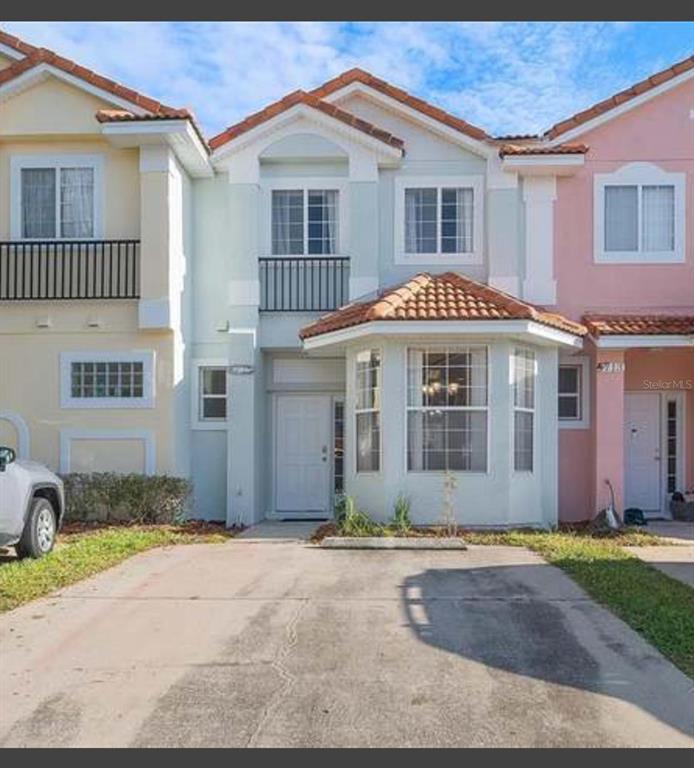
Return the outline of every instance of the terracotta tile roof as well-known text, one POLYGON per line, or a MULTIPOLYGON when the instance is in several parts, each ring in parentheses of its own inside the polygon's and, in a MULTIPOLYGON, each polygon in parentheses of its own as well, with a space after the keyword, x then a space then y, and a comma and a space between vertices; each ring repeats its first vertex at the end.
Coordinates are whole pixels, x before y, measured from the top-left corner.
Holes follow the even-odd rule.
POLYGON ((506 144, 500 148, 499 153, 500 157, 509 156, 522 156, 566 154, 587 154, 589 147, 584 144, 573 144, 567 143, 553 146, 554 147, 526 145, 520 145, 506 144))
POLYGON ((8 67, 0 71, 0 86, 20 76, 26 72, 44 63, 82 80, 89 84, 140 107, 149 113, 172 118, 181 118, 186 110, 175 109, 102 76, 84 67, 45 48, 32 48, 32 51, 24 58, 15 62, 8 67))
POLYGON ((587 329, 582 325, 524 302, 489 286, 452 272, 437 275, 422 273, 399 286, 382 291, 373 299, 354 302, 334 312, 320 318, 300 331, 300 338, 304 339, 373 321, 484 320, 529 320, 577 335, 586 335, 587 329))
POLYGON ((694 334, 694 315, 656 314, 586 314, 582 319, 593 337, 615 335, 687 335, 694 334))
POLYGON ((128 110, 118 109, 107 109, 99 110, 95 115, 97 121, 101 123, 124 122, 144 122, 161 120, 182 119, 188 120, 193 127, 206 150, 209 151, 209 147, 200 127, 197 122, 193 114, 189 110, 185 109, 171 110, 166 112, 154 113, 147 113, 138 115, 128 110))
POLYGON ((304 104, 320 111, 397 149, 402 150, 404 146, 404 142, 387 131, 381 129, 371 123, 333 105, 323 101, 313 95, 302 90, 297 90, 239 122, 229 127, 219 134, 210 139, 209 144, 212 149, 216 149, 231 140, 299 104, 304 104))
POLYGON ((4 32, 0 29, 0 44, 4 45, 15 50, 24 55, 29 55, 39 49, 29 44, 16 37, 4 32))
POLYGON ((413 96, 405 91, 386 82, 359 68, 353 68, 328 81, 310 92, 315 96, 321 99, 353 83, 358 82, 368 86, 421 113, 477 140, 485 140, 489 138, 485 131, 417 97, 413 96))
POLYGON ((553 139, 561 134, 589 121, 683 73, 694 68, 694 54, 612 96, 552 126, 544 135, 546 139, 553 139))

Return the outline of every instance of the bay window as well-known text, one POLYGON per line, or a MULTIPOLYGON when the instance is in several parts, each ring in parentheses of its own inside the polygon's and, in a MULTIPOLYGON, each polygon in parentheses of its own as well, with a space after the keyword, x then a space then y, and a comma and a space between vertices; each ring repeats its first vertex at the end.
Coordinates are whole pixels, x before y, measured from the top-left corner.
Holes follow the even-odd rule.
POLYGON ((514 470, 533 472, 535 389, 536 362, 534 352, 528 349, 515 348, 512 361, 513 403, 514 419, 513 423, 514 435, 514 470))
POLYGON ((381 378, 381 355, 379 350, 366 350, 358 353, 356 357, 355 384, 355 398, 356 466, 357 472, 380 472, 380 400, 381 378))
POLYGON ((487 348, 483 346, 451 346, 443 348, 408 349, 407 442, 407 465, 409 471, 466 471, 487 472, 488 408, 487 348))

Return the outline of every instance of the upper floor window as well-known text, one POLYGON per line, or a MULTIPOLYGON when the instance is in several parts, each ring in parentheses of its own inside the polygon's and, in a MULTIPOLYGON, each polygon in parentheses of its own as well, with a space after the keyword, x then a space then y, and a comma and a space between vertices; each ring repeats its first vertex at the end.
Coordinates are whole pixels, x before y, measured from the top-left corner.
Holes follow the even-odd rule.
POLYGON ((328 255, 338 253, 338 189, 273 189, 272 194, 272 255, 328 255))
POLYGON ((649 262, 675 262, 683 260, 684 198, 684 174, 665 172, 650 163, 633 163, 611 174, 595 174, 595 248, 597 261, 630 263, 649 262))
POLYGON ((425 263, 432 262, 455 263, 478 263, 481 259, 482 225, 482 177, 458 177, 430 179, 400 177, 396 181, 396 202, 395 223, 396 263, 425 263))
POLYGON ((16 156, 12 158, 13 179, 12 190, 12 237, 26 239, 88 239, 98 236, 100 227, 100 205, 101 161, 98 156, 65 155, 60 157, 40 155, 27 156, 16 156))

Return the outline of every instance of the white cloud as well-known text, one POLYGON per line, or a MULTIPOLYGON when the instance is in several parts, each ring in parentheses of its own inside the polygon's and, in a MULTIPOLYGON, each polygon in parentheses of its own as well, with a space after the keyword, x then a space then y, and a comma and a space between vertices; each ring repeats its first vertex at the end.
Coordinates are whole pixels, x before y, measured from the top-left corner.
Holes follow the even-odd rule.
POLYGON ((16 22, 3 24, 3 28, 37 45, 43 45, 173 106, 190 106, 210 135, 297 88, 310 89, 347 68, 358 65, 446 108, 493 133, 537 132, 678 58, 678 52, 644 45, 638 50, 638 25, 542 23, 333 23, 328 22, 284 23, 275 22, 187 23, 49 23, 16 22))

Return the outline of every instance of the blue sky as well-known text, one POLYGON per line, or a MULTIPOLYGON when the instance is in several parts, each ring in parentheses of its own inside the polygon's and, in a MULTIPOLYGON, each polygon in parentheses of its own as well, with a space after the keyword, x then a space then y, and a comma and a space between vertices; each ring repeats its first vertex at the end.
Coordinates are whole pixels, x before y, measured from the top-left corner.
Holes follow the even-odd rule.
POLYGON ((78 22, 0 22, 0 27, 37 45, 48 47, 95 70, 173 106, 191 106, 209 136, 296 88, 309 89, 352 66, 359 66, 434 103, 495 134, 537 132, 694 52, 694 23, 682 22, 554 23, 482 22, 276 23, 236 22, 220 23, 78 22))

